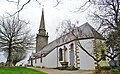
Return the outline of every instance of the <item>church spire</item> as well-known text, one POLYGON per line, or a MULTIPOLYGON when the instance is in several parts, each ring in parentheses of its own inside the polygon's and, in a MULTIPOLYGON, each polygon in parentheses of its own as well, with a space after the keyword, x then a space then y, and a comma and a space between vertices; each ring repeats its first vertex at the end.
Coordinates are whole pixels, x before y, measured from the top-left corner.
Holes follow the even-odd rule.
POLYGON ((42 7, 42 14, 40 23, 39 32, 40 35, 45 35, 46 33, 45 25, 44 14, 44 9, 42 7))
POLYGON ((40 23, 39 32, 37 35, 36 40, 36 52, 37 52, 41 51, 44 46, 48 44, 48 33, 46 34, 45 24, 44 13, 44 9, 42 7, 42 12, 41 19, 40 23))

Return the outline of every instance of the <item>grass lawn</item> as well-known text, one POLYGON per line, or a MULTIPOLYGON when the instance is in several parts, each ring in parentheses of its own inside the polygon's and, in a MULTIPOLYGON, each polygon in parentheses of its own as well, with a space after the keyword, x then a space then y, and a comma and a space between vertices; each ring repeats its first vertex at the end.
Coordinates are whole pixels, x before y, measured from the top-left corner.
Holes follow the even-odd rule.
POLYGON ((30 68, 20 67, 13 67, 9 68, 0 68, 0 74, 46 74, 48 73, 41 72, 30 68))

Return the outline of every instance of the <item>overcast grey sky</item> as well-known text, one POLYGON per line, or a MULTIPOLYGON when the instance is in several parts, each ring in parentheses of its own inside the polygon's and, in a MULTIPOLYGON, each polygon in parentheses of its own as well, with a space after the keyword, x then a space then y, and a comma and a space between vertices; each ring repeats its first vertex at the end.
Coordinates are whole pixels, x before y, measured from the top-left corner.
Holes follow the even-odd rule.
MULTIPOLYGON (((38 33, 39 25, 41 17, 41 12, 42 8, 44 8, 44 12, 45 18, 46 29, 49 35, 49 42, 53 41, 56 37, 55 31, 56 33, 56 27, 58 27, 59 23, 63 20, 70 20, 74 23, 77 21, 75 20, 79 21, 79 23, 80 25, 86 22, 87 22, 86 19, 86 13, 77 13, 79 12, 75 13, 74 13, 70 11, 75 11, 77 7, 78 8, 80 5, 80 3, 84 0, 60 0, 62 1, 61 4, 60 4, 56 7, 54 7, 55 3, 55 0, 45 0, 45 2, 42 2, 42 5, 40 5, 36 2, 35 1, 35 0, 32 1, 31 3, 26 6, 25 7, 20 13, 21 17, 22 18, 30 21, 30 28, 31 28, 33 33, 36 34, 38 33)), ((7 12, 11 13, 15 12, 15 8, 14 4, 9 3, 4 0, 0 0, 0 15, 1 17, 4 13, 5 16, 5 12, 7 12)))

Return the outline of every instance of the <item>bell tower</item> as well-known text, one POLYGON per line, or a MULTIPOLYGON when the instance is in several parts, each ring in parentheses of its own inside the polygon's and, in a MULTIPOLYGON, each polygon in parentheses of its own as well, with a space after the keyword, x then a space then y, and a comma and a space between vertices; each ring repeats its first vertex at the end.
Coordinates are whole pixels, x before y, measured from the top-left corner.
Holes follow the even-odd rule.
POLYGON ((45 25, 44 14, 44 9, 42 7, 42 12, 41 19, 40 23, 39 32, 37 35, 36 40, 36 53, 40 51, 44 46, 48 44, 48 33, 46 33, 45 25))

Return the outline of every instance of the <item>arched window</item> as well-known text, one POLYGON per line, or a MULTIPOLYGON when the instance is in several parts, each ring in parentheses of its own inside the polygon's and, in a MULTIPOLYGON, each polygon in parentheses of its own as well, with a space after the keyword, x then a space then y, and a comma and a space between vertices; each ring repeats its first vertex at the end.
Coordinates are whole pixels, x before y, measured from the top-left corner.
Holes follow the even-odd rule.
POLYGON ((35 63, 37 63, 37 58, 35 56, 35 63))
POLYGON ((73 50, 74 48, 74 44, 72 42, 70 45, 70 49, 73 50))
POLYGON ((101 52, 101 56, 103 59, 104 62, 106 59, 105 52, 103 49, 101 52))
POLYGON ((62 48, 60 48, 59 51, 59 61, 62 61, 63 59, 62 48))

